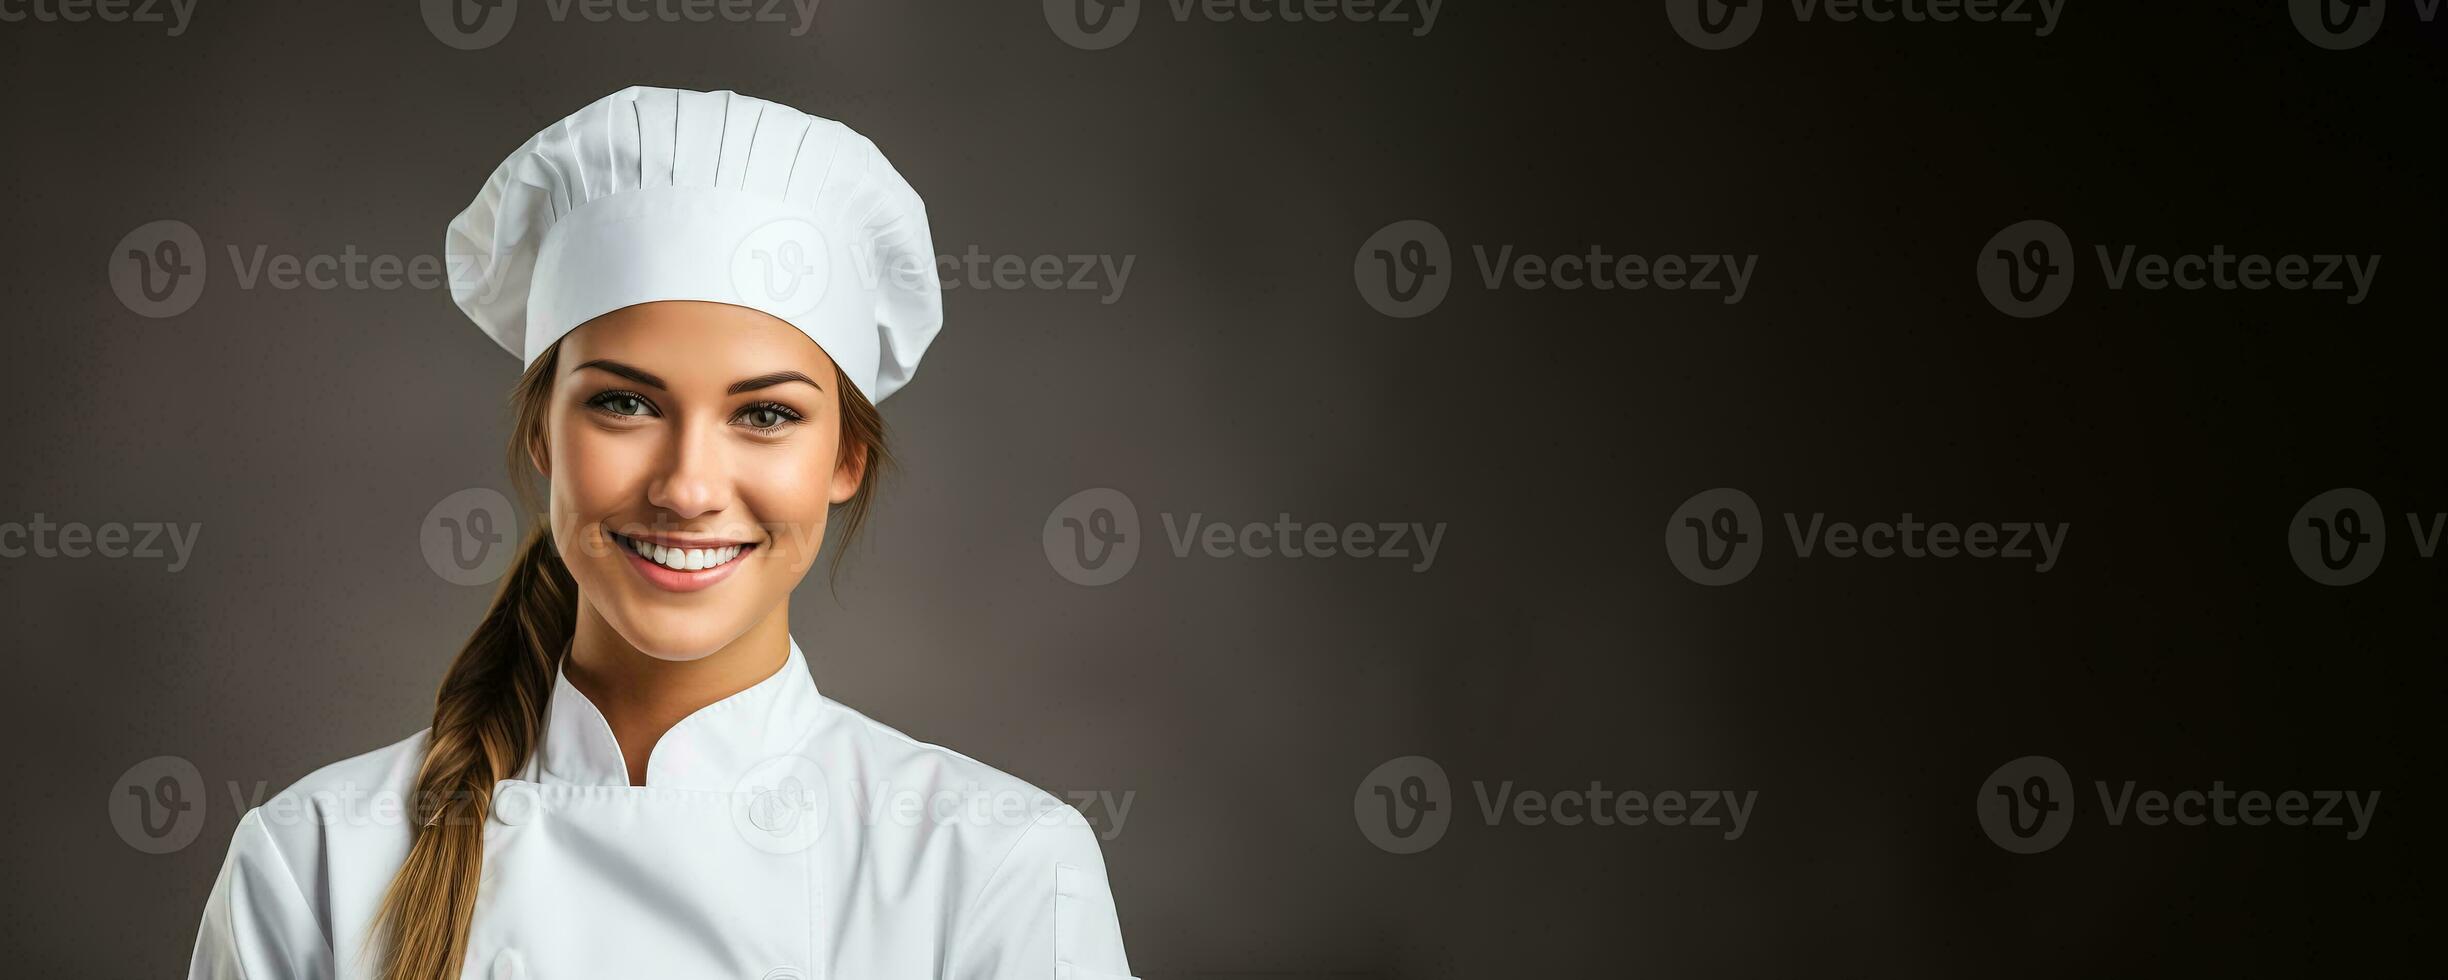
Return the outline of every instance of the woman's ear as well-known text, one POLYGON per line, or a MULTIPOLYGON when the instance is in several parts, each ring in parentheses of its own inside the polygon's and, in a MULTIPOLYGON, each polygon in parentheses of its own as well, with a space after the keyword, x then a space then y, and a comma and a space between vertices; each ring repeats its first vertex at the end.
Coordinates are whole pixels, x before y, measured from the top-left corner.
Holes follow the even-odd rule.
POLYGON ((832 478, 829 496, 830 502, 837 505, 848 501, 854 497, 862 484, 868 461, 869 454, 867 445, 859 440, 846 439, 841 442, 840 456, 832 478))
POLYGON ((527 451, 531 463, 539 475, 548 481, 551 479, 550 460, 547 441, 542 431, 532 432, 527 440, 527 451))

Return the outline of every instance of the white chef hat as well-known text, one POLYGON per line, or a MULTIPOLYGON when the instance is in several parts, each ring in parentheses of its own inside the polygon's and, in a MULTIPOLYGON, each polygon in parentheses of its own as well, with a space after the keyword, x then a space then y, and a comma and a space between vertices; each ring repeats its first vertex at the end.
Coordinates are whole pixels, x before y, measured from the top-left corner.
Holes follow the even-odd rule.
POLYGON ((487 334, 528 364, 576 326, 604 313, 653 300, 702 300, 753 308, 790 323, 818 343, 871 402, 880 402, 908 381, 942 321, 940 289, 923 201, 869 140, 838 122, 735 93, 632 87, 600 99, 536 134, 495 169, 474 201, 449 224, 446 240, 454 300, 487 334))

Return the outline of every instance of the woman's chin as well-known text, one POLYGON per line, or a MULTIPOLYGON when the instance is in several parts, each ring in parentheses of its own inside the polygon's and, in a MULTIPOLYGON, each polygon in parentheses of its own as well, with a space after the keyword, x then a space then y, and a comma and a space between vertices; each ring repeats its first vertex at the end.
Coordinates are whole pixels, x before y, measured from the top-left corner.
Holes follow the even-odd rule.
POLYGON ((619 609, 600 609, 606 621, 637 651, 659 660, 678 662, 700 660, 722 650, 754 625, 754 617, 743 610, 738 613, 703 603, 675 603, 663 596, 643 596, 619 609))
POLYGON ((679 630, 648 629, 622 632, 624 637, 634 649, 647 656, 668 662, 685 662, 699 660, 716 653, 729 643, 736 635, 720 637, 708 635, 703 630, 691 628, 679 630))

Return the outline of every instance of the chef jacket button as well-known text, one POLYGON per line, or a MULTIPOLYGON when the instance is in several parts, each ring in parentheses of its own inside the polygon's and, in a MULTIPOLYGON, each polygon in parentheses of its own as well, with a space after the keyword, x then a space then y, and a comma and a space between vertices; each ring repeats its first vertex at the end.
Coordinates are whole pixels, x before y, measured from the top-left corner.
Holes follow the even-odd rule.
POLYGON ((523 963, 523 958, 516 949, 505 948, 494 958, 491 968, 491 980, 525 980, 526 974, 523 963))
POLYGON ((534 792, 531 788, 521 785, 512 785, 501 788, 496 794, 492 806, 493 815, 505 825, 516 826, 533 818, 538 805, 534 792))

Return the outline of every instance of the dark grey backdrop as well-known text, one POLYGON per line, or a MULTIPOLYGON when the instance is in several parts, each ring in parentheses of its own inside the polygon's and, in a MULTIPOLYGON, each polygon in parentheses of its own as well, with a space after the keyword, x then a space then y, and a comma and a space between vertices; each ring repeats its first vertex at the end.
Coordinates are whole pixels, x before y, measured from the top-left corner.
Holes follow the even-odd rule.
POLYGON ((886 405, 904 465, 839 590, 802 588, 794 624, 828 695, 1050 788, 1131 795, 1106 849, 1133 963, 1146 978, 2214 972, 2345 973, 2414 952, 2432 924, 2441 567, 2408 540, 2403 513, 2448 511, 2438 454, 2439 64, 2442 30, 2399 1, 2368 45, 2325 51, 2297 32, 2284 4, 2070 4, 2050 37, 2007 25, 1803 21, 1778 3, 1749 42, 1716 52, 1680 40, 1657 5, 1446 3, 1424 37, 1399 24, 1182 21, 1152 0, 1123 44, 1093 52, 1064 43, 1037 4, 825 0, 805 37, 778 23, 557 23, 533 0, 498 45, 456 51, 426 27, 415 4, 200 3, 190 24, 4 23, 7 385, 0 521, 200 524, 192 561, 0 557, 11 690, 0 724, 11 806, 0 936, 21 976, 176 976, 243 795, 409 734, 490 590, 445 582, 420 549, 420 522, 454 491, 504 486, 502 400, 517 368, 432 289, 244 289, 227 252, 427 254, 497 160, 540 125, 627 83, 738 89, 843 120, 873 137, 928 199, 938 252, 1131 257, 1122 293, 960 288, 916 383, 886 405), (2011 319, 1982 299, 1973 268, 1991 234, 2030 217, 2066 227, 2083 263, 2096 242, 2172 251, 2383 253, 2373 295, 2106 290, 2092 265, 2057 313, 2011 319), (1784 511, 1837 518, 2070 522, 2065 558, 2045 575, 2010 562, 1798 559, 1781 538, 1784 511), (1757 253, 1750 294, 1484 289, 1470 245, 1541 253, 1757 253), (2109 825, 2092 784, 2381 791, 2370 829, 2109 825), (1445 523, 1436 563, 1173 555, 1160 519, 1445 523), (1510 781, 1516 790, 1757 790, 1747 831, 1485 823, 1475 793, 1510 781), (1687 497, 1724 485, 1757 499, 1773 541, 1749 579, 1708 589, 1677 573, 1660 533, 1687 497), (2305 500, 2336 486, 2371 492, 2391 526, 2386 563, 2356 586, 2319 585, 2291 561, 2283 533, 2305 500), (1354 255, 1378 228, 1416 217, 1443 231, 1461 275, 1433 313, 1401 320, 1374 311, 1355 282, 1354 255), (1065 581, 1039 539, 1058 502, 1099 486, 1126 493, 1142 520, 1137 566, 1102 588, 1065 581), (2077 823, 2049 852, 2008 854, 1974 816, 1993 770, 2035 754, 2073 773, 2077 823), (194 227, 210 258, 204 292, 177 317, 139 317, 112 289, 115 242, 163 218, 194 227), (1398 855, 1372 845, 1352 804, 1372 769, 1411 754, 1442 765, 1454 824, 1432 848, 1398 855), (112 821, 134 767, 164 755, 191 762, 206 789, 190 846, 150 855, 112 821))

